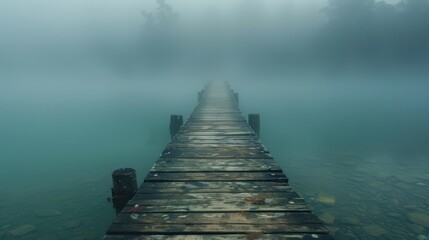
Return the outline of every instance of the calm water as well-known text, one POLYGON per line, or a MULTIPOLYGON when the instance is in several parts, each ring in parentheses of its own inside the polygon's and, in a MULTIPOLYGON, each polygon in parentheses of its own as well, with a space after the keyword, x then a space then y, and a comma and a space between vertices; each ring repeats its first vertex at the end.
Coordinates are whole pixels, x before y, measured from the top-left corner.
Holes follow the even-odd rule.
MULTIPOLYGON (((352 81, 318 83, 313 81, 280 83, 275 81, 269 84, 236 82, 231 85, 240 93, 240 103, 244 113, 259 112, 262 119, 262 139, 289 177, 292 186, 305 197, 311 207, 326 223, 338 239, 426 239, 429 235, 429 153, 429 84, 422 82, 366 82, 357 84, 352 81)), ((188 83, 184 85, 170 81, 120 81, 99 77, 100 81, 65 81, 43 80, 31 82, 19 81, 4 83, 0 91, 0 147, 0 239, 100 239, 114 217, 114 211, 106 201, 111 184, 110 173, 117 167, 132 167, 137 169, 141 181, 169 139, 168 127, 169 115, 176 113, 189 114, 196 103, 197 92, 203 83, 188 83)))

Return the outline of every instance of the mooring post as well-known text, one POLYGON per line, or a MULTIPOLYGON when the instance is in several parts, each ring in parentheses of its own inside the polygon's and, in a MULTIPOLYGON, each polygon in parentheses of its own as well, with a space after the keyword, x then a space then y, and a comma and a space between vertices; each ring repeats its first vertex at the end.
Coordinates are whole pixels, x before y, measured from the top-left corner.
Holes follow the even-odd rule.
POLYGON ((258 137, 260 136, 260 115, 258 114, 249 114, 248 117, 248 122, 251 127, 255 132, 258 137))
POLYGON ((170 118, 170 126, 169 124, 171 139, 175 136, 180 129, 183 124, 183 116, 181 115, 171 115, 170 118))
POLYGON ((238 106, 239 103, 239 94, 237 92, 233 92, 234 97, 237 103, 238 106))
POLYGON ((112 174, 113 186, 111 190, 112 194, 112 198, 111 199, 117 215, 121 211, 126 204, 135 194, 138 188, 137 183, 136 171, 131 168, 122 168, 115 170, 112 174))
POLYGON ((202 100, 204 93, 204 89, 198 92, 198 103, 202 100))

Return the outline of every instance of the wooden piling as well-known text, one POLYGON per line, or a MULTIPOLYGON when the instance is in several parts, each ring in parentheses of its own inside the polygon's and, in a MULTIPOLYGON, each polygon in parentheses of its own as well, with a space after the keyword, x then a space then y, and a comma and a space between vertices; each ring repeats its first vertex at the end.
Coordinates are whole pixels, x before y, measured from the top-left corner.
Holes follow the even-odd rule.
POLYGON ((239 102, 239 94, 237 92, 233 92, 234 98, 238 106, 239 102))
POLYGON ((172 140, 174 136, 175 136, 182 126, 183 124, 183 116, 181 115, 171 115, 170 118, 170 124, 169 126, 171 138, 172 140))
POLYGON ((248 122, 250 126, 254 131, 259 138, 260 134, 260 115, 258 114, 249 114, 248 117, 248 122))
POLYGON ((198 92, 198 104, 202 99, 204 94, 204 90, 202 90, 198 92))
POLYGON ((113 186, 111 190, 112 194, 112 202, 117 214, 121 211, 126 204, 135 194, 137 190, 137 184, 136 171, 131 168, 122 168, 115 170, 112 174, 113 186))

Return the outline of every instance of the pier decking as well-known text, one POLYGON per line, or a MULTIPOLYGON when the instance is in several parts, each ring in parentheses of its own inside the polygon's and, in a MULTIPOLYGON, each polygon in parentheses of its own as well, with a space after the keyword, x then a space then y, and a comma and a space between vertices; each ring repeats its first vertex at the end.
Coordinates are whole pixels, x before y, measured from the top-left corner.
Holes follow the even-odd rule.
POLYGON ((107 231, 104 239, 270 239, 332 239, 327 230, 315 215, 313 215, 303 199, 288 185, 288 179, 246 121, 239 109, 235 96, 226 83, 215 82, 208 85, 201 96, 201 100, 189 118, 162 153, 136 194, 118 215, 107 231))

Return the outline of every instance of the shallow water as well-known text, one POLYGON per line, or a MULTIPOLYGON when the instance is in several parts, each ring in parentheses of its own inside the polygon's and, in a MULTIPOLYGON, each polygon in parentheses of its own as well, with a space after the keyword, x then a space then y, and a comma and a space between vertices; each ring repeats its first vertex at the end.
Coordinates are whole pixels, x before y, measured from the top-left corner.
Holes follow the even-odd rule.
POLYGON ((288 176, 291 184, 306 200, 315 213, 323 220, 336 239, 426 239, 429 235, 429 152, 429 124, 427 83, 415 82, 410 84, 398 82, 343 83, 339 82, 303 84, 273 84, 251 88, 243 88, 241 102, 244 112, 261 112, 261 138, 288 176))
MULTIPOLYGON (((232 82, 233 88, 240 93, 240 103, 244 113, 259 112, 262 120, 261 138, 290 179, 290 183, 307 201, 316 214, 322 218, 338 239, 423 239, 429 236, 428 222, 409 213, 429 214, 429 175, 427 170, 429 166, 429 102, 426 83, 385 82, 349 83, 308 81, 304 82, 274 82, 269 84, 257 83, 232 82)), ((123 81, 111 79, 92 82, 58 83, 51 80, 31 83, 16 81, 3 84, 0 98, 1 122, 0 210, 0 239, 100 239, 114 217, 114 211, 106 200, 110 193, 111 171, 120 167, 135 167, 141 181, 169 139, 168 127, 169 115, 177 113, 188 115, 196 104, 197 92, 203 83, 188 83, 184 85, 167 81, 123 81), (22 236, 12 236, 10 232, 24 225, 33 225, 32 230, 22 236)))

